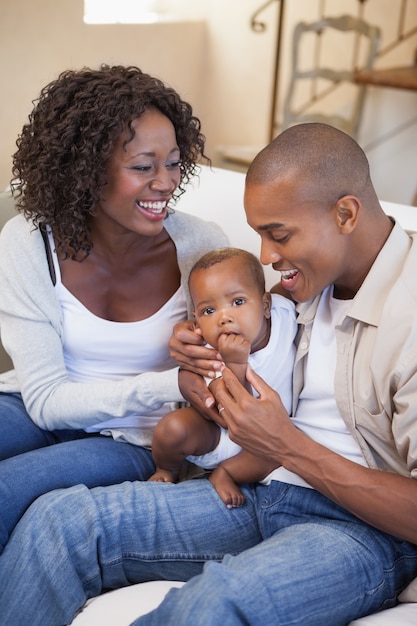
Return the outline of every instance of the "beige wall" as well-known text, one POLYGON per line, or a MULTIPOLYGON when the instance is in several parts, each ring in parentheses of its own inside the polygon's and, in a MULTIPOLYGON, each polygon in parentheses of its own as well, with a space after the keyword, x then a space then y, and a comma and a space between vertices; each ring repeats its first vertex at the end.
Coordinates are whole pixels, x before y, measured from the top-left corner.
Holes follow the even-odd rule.
POLYGON ((1 83, 0 112, 0 189, 8 184, 11 174, 11 155, 15 149, 15 140, 32 107, 31 101, 36 97, 42 87, 64 69, 86 66, 96 66, 102 62, 139 65, 143 70, 156 75, 180 91, 181 95, 194 105, 197 115, 201 113, 200 108, 205 101, 205 81, 200 69, 203 65, 206 33, 206 25, 202 22, 169 23, 138 25, 87 25, 83 23, 83 0, 1 0, 0 37, 0 77, 1 83))
MULTIPOLYGON (((210 97, 219 119, 215 127, 210 127, 210 135, 213 145, 260 145, 268 140, 272 74, 278 5, 277 1, 260 16, 269 26, 264 35, 250 32, 249 20, 253 12, 264 3, 260 0, 210 0, 211 11, 208 22, 209 52, 212 78, 210 97)), ((369 158, 373 180, 380 198, 393 202, 412 203, 417 191, 417 92, 368 86, 364 115, 358 139, 369 158)), ((281 100, 287 91, 291 55, 290 42, 294 24, 299 21, 312 21, 319 18, 320 7, 324 6, 326 15, 358 14, 359 0, 286 0, 279 89, 281 100)), ((388 46, 397 35, 399 9, 403 0, 367 0, 364 6, 364 18, 382 29, 382 46, 388 46)), ((417 50, 417 34, 376 61, 376 67, 381 68, 411 64, 417 50)), ((406 29, 417 28, 417 0, 407 0, 406 29)))
MULTIPOLYGON (((83 0, 2 0, 0 27, 0 76, 1 80, 0 117, 0 189, 8 184, 11 172, 11 155, 15 148, 15 140, 41 87, 64 69, 103 62, 137 64, 144 70, 157 75, 180 91, 181 95, 192 103, 196 113, 202 120, 210 154, 215 158, 217 146, 227 144, 263 146, 268 140, 268 135, 278 2, 274 2, 260 17, 269 25, 263 35, 250 30, 250 17, 264 3, 260 0, 187 0, 193 3, 200 2, 200 14, 205 16, 205 21, 167 24, 99 26, 85 25, 82 20, 83 0)), ((417 190, 417 93, 389 89, 369 88, 360 138, 370 160, 374 180, 380 197, 386 200, 409 203, 417 190)), ((322 0, 286 0, 286 10, 279 92, 284 96, 287 86, 290 55, 289 40, 295 21, 316 19, 322 0)), ((401 0, 369 0, 365 5, 365 18, 382 26, 385 43, 395 36, 395 14, 401 0)), ((415 38, 378 61, 380 67, 409 63, 413 57, 417 42, 415 38)), ((327 14, 357 13, 358 0, 324 0, 327 14)), ((407 23, 415 26, 417 22, 417 1, 409 0, 407 23)))

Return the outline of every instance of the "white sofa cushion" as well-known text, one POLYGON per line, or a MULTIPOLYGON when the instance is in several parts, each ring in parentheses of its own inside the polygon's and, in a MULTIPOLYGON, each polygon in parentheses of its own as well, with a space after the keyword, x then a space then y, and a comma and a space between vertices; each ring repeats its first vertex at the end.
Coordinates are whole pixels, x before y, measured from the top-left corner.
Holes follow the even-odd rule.
POLYGON ((417 604, 412 604, 401 604, 395 607, 376 614, 367 616, 354 621, 350 623, 350 626, 416 626, 417 622, 417 604))
MULTIPOLYGON (((183 583, 163 581, 153 581, 139 584, 106 593, 99 597, 89 601, 85 607, 74 620, 71 626, 124 626, 128 626, 137 618, 151 611, 158 606, 171 587, 180 587, 183 583)), ((349 626, 417 626, 417 604, 402 604, 394 608, 353 621, 349 626)))
POLYGON ((157 607, 171 588, 183 586, 182 582, 154 581, 135 585, 108 592, 89 601, 84 608, 72 622, 73 626, 129 626, 137 618, 151 611, 157 607))

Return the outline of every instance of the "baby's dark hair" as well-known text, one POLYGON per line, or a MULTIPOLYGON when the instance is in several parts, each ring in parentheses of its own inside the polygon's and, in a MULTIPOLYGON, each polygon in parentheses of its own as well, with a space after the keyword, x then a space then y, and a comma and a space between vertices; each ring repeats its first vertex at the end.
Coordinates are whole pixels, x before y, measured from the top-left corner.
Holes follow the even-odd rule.
POLYGON ((211 251, 202 256, 193 266, 190 272, 189 279, 190 280, 194 271, 208 269, 215 265, 234 258, 238 257, 242 259, 247 267, 247 271, 249 272, 254 283, 258 289, 261 296, 265 293, 265 277, 262 265, 257 257, 248 251, 238 248, 229 247, 219 248, 211 251))
POLYGON ((13 175, 12 188, 17 198, 17 208, 37 226, 45 223, 51 227, 56 245, 64 255, 79 258, 88 256, 92 246, 89 228, 89 220, 105 186, 108 162, 114 146, 121 134, 128 129, 132 140, 135 133, 131 123, 150 108, 156 108, 170 119, 175 129, 180 155, 181 182, 175 196, 174 201, 185 191, 185 186, 198 169, 197 163, 203 158, 210 162, 204 152, 205 138, 200 131, 200 120, 194 116, 191 105, 181 99, 175 90, 134 66, 109 66, 104 64, 98 69, 67 70, 43 88, 17 141, 17 150, 13 157, 13 175))

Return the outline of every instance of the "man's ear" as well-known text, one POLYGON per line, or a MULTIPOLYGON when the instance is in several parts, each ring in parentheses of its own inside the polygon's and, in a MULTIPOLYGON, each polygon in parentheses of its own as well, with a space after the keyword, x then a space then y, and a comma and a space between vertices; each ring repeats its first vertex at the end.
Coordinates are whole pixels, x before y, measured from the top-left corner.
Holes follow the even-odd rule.
POLYGON ((346 195, 339 199, 336 204, 336 217, 338 226, 342 234, 349 234, 354 230, 357 224, 361 205, 357 197, 352 195, 346 195))
POLYGON ((264 314, 264 315, 266 319, 270 319, 271 315, 271 310, 272 300, 271 295, 269 292, 265 292, 263 296, 264 314))

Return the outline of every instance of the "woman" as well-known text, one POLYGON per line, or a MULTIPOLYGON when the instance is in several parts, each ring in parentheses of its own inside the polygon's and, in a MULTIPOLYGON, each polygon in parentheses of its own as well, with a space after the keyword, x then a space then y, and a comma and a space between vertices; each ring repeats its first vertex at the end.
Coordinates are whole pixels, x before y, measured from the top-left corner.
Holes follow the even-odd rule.
POLYGON ((228 243, 219 227, 170 209, 197 168, 196 162, 205 155, 199 120, 174 90, 135 67, 102 66, 97 70, 66 71, 44 88, 19 138, 13 164, 18 209, 23 213, 7 223, 0 237, 0 320, 3 344, 13 360, 15 370, 0 376, 0 552, 18 519, 36 497, 52 489, 83 483, 91 487, 150 477, 155 469, 149 448, 154 424, 182 398, 178 385, 178 370, 169 355, 168 342, 174 324, 187 318, 189 296, 187 288, 188 271, 202 253, 228 243))

